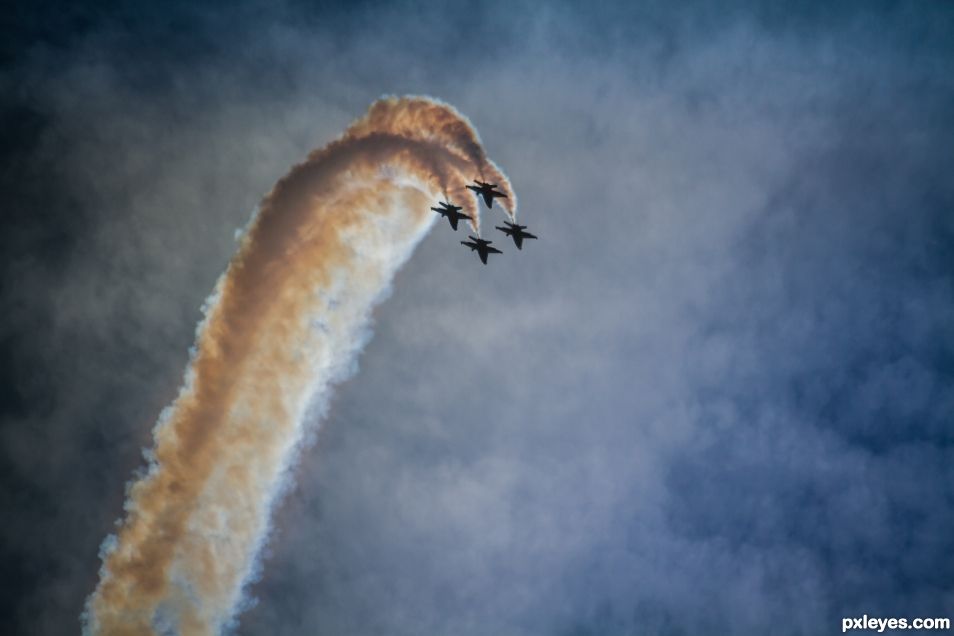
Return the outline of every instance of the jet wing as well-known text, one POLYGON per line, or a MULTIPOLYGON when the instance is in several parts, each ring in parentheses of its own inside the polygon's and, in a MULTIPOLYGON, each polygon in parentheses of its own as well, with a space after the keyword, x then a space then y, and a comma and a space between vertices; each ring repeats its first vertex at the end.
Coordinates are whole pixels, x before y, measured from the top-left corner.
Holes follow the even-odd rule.
POLYGON ((495 191, 491 190, 492 191, 484 191, 483 195, 485 202, 489 208, 493 208, 493 198, 508 198, 505 194, 495 191))

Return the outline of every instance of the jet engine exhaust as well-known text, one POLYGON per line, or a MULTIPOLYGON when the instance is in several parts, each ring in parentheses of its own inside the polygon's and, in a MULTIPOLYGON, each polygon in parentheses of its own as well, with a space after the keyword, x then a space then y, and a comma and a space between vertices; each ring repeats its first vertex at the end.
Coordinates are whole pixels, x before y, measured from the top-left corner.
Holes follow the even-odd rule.
POLYGON ((428 97, 387 97, 376 102, 337 139, 292 168, 262 201, 231 261, 207 302, 180 393, 158 418, 146 473, 129 484, 123 522, 103 544, 100 579, 83 612, 84 634, 215 634, 227 627, 241 609, 244 590, 269 531, 270 513, 309 425, 325 412, 332 385, 349 375, 369 331, 369 312, 383 297, 393 277, 438 217, 429 208, 437 198, 459 200, 475 232, 479 231, 478 205, 465 187, 476 175, 496 182, 507 197, 498 200, 513 221, 517 200, 505 175, 486 156, 475 129, 453 108, 428 97))

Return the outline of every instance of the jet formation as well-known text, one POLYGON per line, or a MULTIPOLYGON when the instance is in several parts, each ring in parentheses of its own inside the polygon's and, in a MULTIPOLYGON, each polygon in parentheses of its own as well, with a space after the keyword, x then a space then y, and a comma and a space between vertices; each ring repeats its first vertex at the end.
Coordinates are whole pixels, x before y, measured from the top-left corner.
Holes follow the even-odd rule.
MULTIPOLYGON (((463 208, 449 202, 439 201, 438 206, 430 209, 446 218, 454 231, 458 230, 458 224, 461 219, 475 220, 470 216, 461 212, 463 208)), ((489 255, 503 253, 498 249, 491 246, 492 241, 476 236, 468 235, 469 241, 459 241, 463 245, 469 247, 472 251, 476 251, 482 263, 486 265, 489 255)), ((474 192, 476 196, 482 197, 488 208, 492 208, 494 198, 507 198, 506 194, 497 190, 497 185, 476 180, 473 185, 465 186, 474 192)), ((504 221, 506 227, 494 226, 500 231, 511 237, 517 248, 522 250, 522 244, 525 239, 538 239, 535 235, 525 231, 527 226, 504 221)))

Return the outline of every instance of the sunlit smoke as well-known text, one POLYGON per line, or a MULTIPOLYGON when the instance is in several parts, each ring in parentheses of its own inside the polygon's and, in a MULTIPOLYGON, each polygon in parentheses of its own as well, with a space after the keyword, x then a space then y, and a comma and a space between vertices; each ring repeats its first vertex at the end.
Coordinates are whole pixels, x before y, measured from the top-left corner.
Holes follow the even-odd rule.
POLYGON ((215 634, 232 620, 258 553, 267 536, 270 511, 305 432, 305 423, 325 410, 331 385, 351 373, 356 355, 366 339, 371 309, 387 290, 394 275, 437 217, 429 208, 439 198, 449 197, 473 218, 472 228, 479 232, 479 205, 464 186, 476 177, 496 182, 506 195, 502 208, 513 219, 517 201, 507 177, 488 159, 470 122, 451 107, 427 97, 381 98, 337 140, 312 154, 283 177, 265 198, 240 241, 239 249, 204 307, 205 314, 180 394, 158 419, 146 474, 129 485, 125 517, 116 535, 105 540, 99 584, 87 602, 83 631, 93 634, 215 634))

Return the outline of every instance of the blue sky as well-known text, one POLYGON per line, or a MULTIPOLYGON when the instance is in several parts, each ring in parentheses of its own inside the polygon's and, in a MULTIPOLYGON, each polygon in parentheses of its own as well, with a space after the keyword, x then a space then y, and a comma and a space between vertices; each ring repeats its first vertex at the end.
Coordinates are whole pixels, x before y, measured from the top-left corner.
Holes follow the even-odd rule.
POLYGON ((3 186, 10 209, 3 238, 4 374, 0 418, 0 501, 5 509, 0 556, 8 576, 0 618, 17 633, 56 634, 76 629, 83 600, 96 582, 98 545, 121 512, 124 483, 139 464, 158 411, 175 395, 203 301, 234 250, 233 234, 274 181, 312 148, 328 142, 382 93, 425 93, 447 100, 469 116, 520 196, 520 217, 541 239, 481 267, 445 225, 437 225, 395 281, 393 295, 375 312, 375 334, 354 377, 340 387, 314 445, 303 452, 252 593, 258 601, 240 615, 235 634, 814 634, 835 632, 842 616, 951 616, 954 611, 954 421, 954 214, 954 56, 954 11, 942 4, 690 5, 459 4, 246 4, 227 11, 185 3, 160 7, 118 4, 17 12, 3 54, 3 186))

